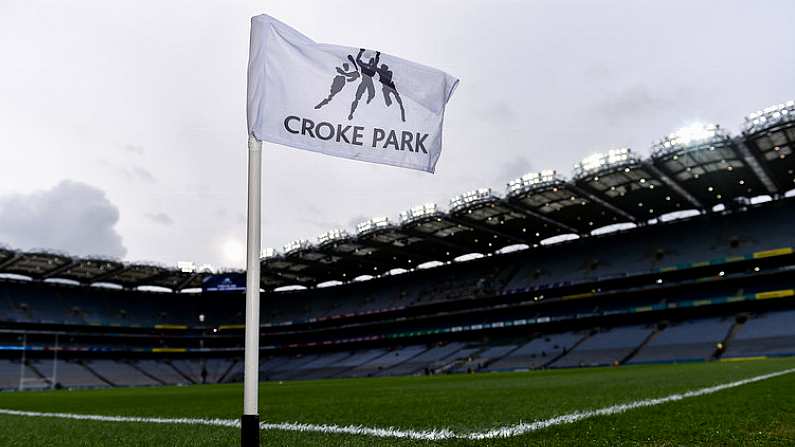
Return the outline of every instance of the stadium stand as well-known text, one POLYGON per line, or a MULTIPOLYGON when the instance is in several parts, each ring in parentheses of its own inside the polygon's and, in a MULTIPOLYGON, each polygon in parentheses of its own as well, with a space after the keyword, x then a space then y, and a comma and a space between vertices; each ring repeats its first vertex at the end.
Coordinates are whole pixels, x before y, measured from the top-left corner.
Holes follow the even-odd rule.
POLYGON ((676 323, 659 332, 629 363, 702 361, 710 358, 716 350, 718 344, 725 338, 734 322, 734 318, 713 318, 709 319, 701 319, 676 323))
POLYGON ((477 361, 480 365, 479 369, 490 363, 492 363, 506 356, 520 348, 522 345, 514 344, 510 344, 506 345, 502 345, 490 346, 480 352, 477 356, 477 361))
POLYGON ((20 383, 19 379, 20 375, 20 368, 21 364, 19 361, 5 360, 0 360, 0 389, 7 390, 19 388, 20 383))
POLYGON ((397 349, 388 352, 384 355, 357 367, 350 371, 350 375, 356 377, 369 376, 388 375, 390 369, 412 359, 426 350, 425 346, 409 346, 397 349))
MULTIPOLYGON (((47 376, 50 380, 55 376, 55 382, 65 387, 73 388, 96 387, 101 387, 110 386, 111 384, 103 380, 80 362, 57 360, 57 365, 56 374, 47 376)), ((44 371, 50 367, 49 362, 37 362, 37 369, 44 371)))
MULTIPOLYGON (((754 213, 741 213, 728 218, 706 216, 667 226, 652 226, 643 229, 544 247, 540 252, 507 255, 511 267, 519 269, 500 292, 493 271, 498 267, 506 269, 499 274, 506 276, 512 270, 501 261, 495 266, 489 264, 496 261, 465 263, 459 266, 447 266, 415 273, 416 278, 409 284, 393 278, 335 287, 271 295, 263 316, 269 324, 274 325, 378 311, 451 300, 490 296, 499 293, 547 289, 560 286, 638 274, 648 274, 673 266, 714 259, 737 257, 760 251, 795 245, 795 238, 786 230, 788 222, 795 220, 794 208, 772 205, 754 209, 754 213), (447 293, 438 294, 439 284, 455 283, 455 277, 475 276, 478 281, 468 280, 463 287, 446 287, 447 293), (609 250, 619 239, 625 248, 619 252, 609 250), (457 271, 459 267, 466 269, 466 276, 457 271)), ((0 290, 0 300, 6 303, 4 319, 8 321, 85 325, 110 325, 151 327, 159 325, 195 325, 199 315, 206 315, 207 323, 220 325, 239 321, 243 303, 239 301, 223 309, 207 297, 138 292, 23 282, 6 282, 0 290)))
POLYGON ((173 385, 183 385, 188 384, 191 382, 181 375, 171 366, 170 362, 154 360, 141 360, 130 364, 133 365, 141 372, 149 377, 156 378, 164 384, 173 385))
POLYGON ((275 358, 264 365, 260 365, 260 371, 265 373, 267 378, 282 380, 290 378, 296 371, 300 371, 304 365, 309 364, 318 359, 322 355, 316 354, 309 354, 286 358, 275 358))
POLYGON ((747 357, 764 356, 795 355, 795 310, 771 312, 755 316, 747 320, 741 327, 728 345, 723 357, 747 357))
POLYGON ((571 367, 616 365, 620 363, 643 344, 648 338, 655 334, 656 329, 643 326, 618 327, 593 334, 574 349, 550 365, 553 367, 571 367))
MULTIPOLYGON (((795 134, 795 105, 787 103, 749 116, 740 135, 732 137, 717 125, 700 128, 695 139, 675 133, 654 144, 649 159, 623 148, 583 159, 569 180, 550 170, 511 180, 503 196, 488 188, 454 196, 447 212, 432 203, 405 211, 396 223, 384 217, 361 222, 354 233, 334 229, 314 241, 298 240, 261 259, 262 310, 260 375, 263 380, 288 380, 362 376, 447 373, 711 360, 722 358, 795 354, 795 234, 791 229, 795 218, 793 138, 795 134), (286 286, 303 286, 304 290, 281 290, 286 286), (332 280, 338 285, 318 287, 332 280)), ((63 387, 184 385, 242 380, 243 302, 239 272, 213 272, 35 251, 20 251, 0 246, 0 388, 29 388, 53 386, 52 377, 63 387)))
POLYGON ((350 376, 352 372, 386 355, 389 353, 387 349, 369 349, 367 350, 357 352, 350 356, 339 361, 334 365, 339 369, 336 373, 331 375, 330 377, 346 377, 350 376))
POLYGON ((349 352, 338 352, 325 355, 322 355, 296 369, 295 374, 291 378, 296 378, 306 379, 330 377, 343 371, 337 366, 345 359, 354 355, 349 352))
POLYGON ((553 361, 566 353, 589 335, 570 332, 566 333, 541 335, 531 340, 517 349, 512 350, 508 355, 488 365, 486 369, 491 371, 512 370, 518 370, 539 368, 552 363, 553 361))
POLYGON ((162 383, 146 375, 128 363, 113 360, 96 359, 86 363, 92 370, 115 386, 143 386, 160 385, 162 383))
POLYGON ((463 344, 459 343, 450 343, 439 346, 434 346, 415 356, 389 369, 387 375, 412 375, 421 373, 430 374, 431 371, 443 366, 443 362, 453 356, 463 348, 463 344))

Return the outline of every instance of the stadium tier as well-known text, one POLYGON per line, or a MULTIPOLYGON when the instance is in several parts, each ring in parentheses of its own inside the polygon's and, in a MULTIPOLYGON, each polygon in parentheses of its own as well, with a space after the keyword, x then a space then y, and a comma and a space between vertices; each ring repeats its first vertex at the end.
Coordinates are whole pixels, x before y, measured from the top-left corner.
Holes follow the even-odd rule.
MULTIPOLYGON (((571 180, 565 180, 555 170, 529 174, 509 182, 504 197, 489 188, 476 190, 451 198, 447 213, 434 204, 425 204, 401 213, 397 224, 385 217, 360 222, 352 235, 340 228, 319 235, 316 241, 298 240, 285 245, 282 251, 264 250, 261 284, 266 290, 293 285, 313 286, 329 281, 347 282, 363 275, 380 276, 399 268, 410 270, 429 262, 448 262, 473 253, 492 254, 505 247, 516 245, 537 246, 552 237, 571 236, 588 237, 595 230, 614 224, 646 225, 672 213, 685 211, 710 212, 716 208, 731 209, 746 205, 753 197, 766 196, 781 197, 795 187, 795 160, 792 156, 795 133, 795 102, 789 101, 754 113, 746 117, 741 135, 733 137, 718 125, 696 125, 681 129, 652 145, 650 158, 644 160, 629 149, 616 149, 587 157, 577 164, 571 180)), ((79 258, 39 251, 24 252, 0 248, 0 271, 41 280, 56 278, 70 280, 83 284, 108 283, 130 288, 141 286, 157 286, 177 291, 201 287, 212 274, 189 266, 178 269, 149 264, 127 264, 104 258, 79 258)))
MULTIPOLYGON (((331 287, 268 293, 263 301, 261 378, 278 380, 515 370, 661 362, 703 361, 718 358, 795 354, 793 290, 795 199, 781 199, 730 211, 700 215, 627 231, 609 233, 521 251, 331 287)), ((135 386, 212 383, 241 380, 243 292, 166 293, 6 278, 0 282, 0 303, 3 307, 0 347, 3 388, 135 386)))
POLYGON ((781 355, 795 355, 795 315, 795 311, 783 311, 779 312, 772 312, 754 316, 743 323, 741 328, 728 346, 723 357, 747 357, 781 355))
POLYGON ((648 339, 656 333, 656 329, 643 325, 637 326, 625 326, 596 332, 587 338, 571 352, 552 364, 553 367, 602 366, 619 364, 626 359, 648 339))
MULTIPOLYGON (((654 145, 650 159, 639 158, 626 148, 583 159, 568 182, 551 170, 510 181, 504 198, 485 188, 453 198, 446 213, 431 203, 402 213, 398 224, 382 217, 361 223, 353 235, 339 229, 320 236, 316 242, 298 241, 262 258, 261 379, 281 380, 495 371, 693 361, 795 354, 795 230, 795 200, 785 193, 795 187, 791 154, 795 125, 793 104, 786 104, 749 116, 743 135, 733 138, 716 125, 684 129, 654 145), (303 290, 274 289, 299 285, 303 290)), ((238 381, 242 376, 244 301, 240 272, 209 272, 0 248, 0 388, 186 385, 238 381)))

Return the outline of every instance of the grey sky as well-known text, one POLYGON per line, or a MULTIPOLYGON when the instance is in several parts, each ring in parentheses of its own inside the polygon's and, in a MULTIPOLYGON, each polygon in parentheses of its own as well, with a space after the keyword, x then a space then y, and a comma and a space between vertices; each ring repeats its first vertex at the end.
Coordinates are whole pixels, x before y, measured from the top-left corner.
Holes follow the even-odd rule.
MULTIPOLYGON (((568 175, 573 163, 592 152, 626 145, 645 154, 651 141, 693 121, 717 122, 736 132, 745 114, 768 105, 795 98, 795 53, 788 48, 795 36, 791 23, 795 10, 793 1, 483 1, 405 1, 389 4, 358 0, 334 1, 82 1, 1 0, 0 9, 0 204, 16 203, 24 194, 31 200, 72 189, 106 196, 103 208, 118 211, 118 221, 104 214, 79 213, 79 199, 40 215, 51 219, 73 211, 84 220, 64 220, 66 239, 54 238, 46 225, 31 225, 21 232, 1 232, 0 243, 25 249, 40 246, 172 263, 183 259, 220 265, 242 265, 245 230, 245 79, 249 16, 265 12, 282 20, 318 41, 377 49, 445 70, 463 80, 447 108, 444 151, 435 175, 338 159, 266 144, 264 156, 264 246, 278 247, 295 238, 309 238, 334 227, 347 227, 366 216, 389 215, 431 200, 446 206, 451 195, 489 185, 502 193, 506 181, 527 171, 554 168, 568 175), (69 234, 86 235, 86 228, 102 228, 93 242, 73 236, 85 249, 66 243, 69 234)), ((18 208, 0 206, 0 221, 9 222, 18 208)))

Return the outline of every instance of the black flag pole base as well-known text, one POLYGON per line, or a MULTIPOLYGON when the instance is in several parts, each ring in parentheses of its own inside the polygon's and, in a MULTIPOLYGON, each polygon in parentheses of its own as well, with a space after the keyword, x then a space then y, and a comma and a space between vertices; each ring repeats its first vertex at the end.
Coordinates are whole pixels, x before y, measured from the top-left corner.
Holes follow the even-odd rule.
POLYGON ((241 447, 260 447, 260 422, 258 414, 252 415, 247 415, 243 414, 241 418, 241 447))

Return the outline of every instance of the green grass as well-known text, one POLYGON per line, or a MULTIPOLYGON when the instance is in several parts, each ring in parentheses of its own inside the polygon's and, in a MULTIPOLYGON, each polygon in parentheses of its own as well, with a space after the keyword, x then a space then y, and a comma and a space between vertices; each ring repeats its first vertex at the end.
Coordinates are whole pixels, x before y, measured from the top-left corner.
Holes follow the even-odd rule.
MULTIPOLYGON (((672 394, 795 367, 795 358, 741 362, 561 370, 518 373, 272 383, 262 384, 260 397, 264 419, 269 422, 296 422, 415 429, 447 428, 464 433, 547 418, 576 411, 672 394)), ((263 432, 263 446, 423 446, 632 445, 795 445, 795 373, 705 396, 554 427, 518 437, 483 441, 452 440, 436 442, 381 439, 349 435, 333 435, 272 431, 263 432)), ((242 400, 241 385, 209 385, 205 386, 17 393, 0 393, 0 408, 37 411, 164 417, 238 418, 242 400)), ((77 421, 0 415, 0 446, 237 446, 239 442, 236 428, 77 421)))

